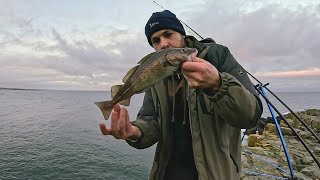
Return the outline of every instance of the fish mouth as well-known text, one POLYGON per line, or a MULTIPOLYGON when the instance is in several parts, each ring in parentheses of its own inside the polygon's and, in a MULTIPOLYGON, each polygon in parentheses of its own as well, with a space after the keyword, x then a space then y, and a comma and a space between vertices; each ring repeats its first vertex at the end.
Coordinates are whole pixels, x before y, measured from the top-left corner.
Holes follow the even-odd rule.
POLYGON ((187 56, 187 61, 193 61, 198 53, 198 50, 196 49, 189 49, 191 50, 186 50, 187 56))
POLYGON ((197 55, 198 51, 198 50, 194 48, 186 48, 184 49, 186 53, 188 56, 193 54, 196 53, 197 55))
POLYGON ((184 48, 180 49, 172 49, 174 50, 178 50, 175 52, 167 54, 166 58, 169 63, 173 66, 180 66, 181 64, 182 63, 186 61, 193 61, 195 58, 198 52, 198 50, 194 48, 184 48))

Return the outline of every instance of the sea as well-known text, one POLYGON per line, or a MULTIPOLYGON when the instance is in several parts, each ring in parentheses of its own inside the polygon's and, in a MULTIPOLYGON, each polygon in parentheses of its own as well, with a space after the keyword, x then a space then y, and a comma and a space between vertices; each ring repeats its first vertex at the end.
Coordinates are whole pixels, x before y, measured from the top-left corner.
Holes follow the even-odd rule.
MULTIPOLYGON (((105 121, 100 110, 94 104, 94 102, 106 100, 110 99, 110 92, 77 91, 35 90, 10 90, 4 89, 0 91, 0 180, 23 179, 29 180, 58 179, 81 179, 85 180, 89 179, 120 180, 141 180, 148 179, 152 164, 155 146, 146 149, 140 150, 131 147, 125 141, 102 135, 99 129, 98 123, 104 122, 108 127, 111 121, 105 121)), ((320 92, 274 92, 282 101, 294 111, 301 111, 307 109, 315 108, 320 109, 320 92)), ((143 100, 143 93, 132 97, 131 104, 128 108, 131 120, 134 120, 143 100)), ((273 105, 282 113, 290 112, 270 94, 268 96, 273 105)), ((265 104, 264 109, 263 117, 271 117, 270 112, 265 104)))

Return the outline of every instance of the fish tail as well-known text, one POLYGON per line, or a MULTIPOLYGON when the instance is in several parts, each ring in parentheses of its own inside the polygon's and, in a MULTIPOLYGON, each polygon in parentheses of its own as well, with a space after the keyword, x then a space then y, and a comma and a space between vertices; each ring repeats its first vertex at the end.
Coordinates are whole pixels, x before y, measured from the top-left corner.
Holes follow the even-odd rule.
POLYGON ((111 113, 113 108, 112 101, 103 101, 99 102, 95 102, 95 104, 99 107, 102 112, 105 119, 105 120, 109 120, 108 119, 111 113))

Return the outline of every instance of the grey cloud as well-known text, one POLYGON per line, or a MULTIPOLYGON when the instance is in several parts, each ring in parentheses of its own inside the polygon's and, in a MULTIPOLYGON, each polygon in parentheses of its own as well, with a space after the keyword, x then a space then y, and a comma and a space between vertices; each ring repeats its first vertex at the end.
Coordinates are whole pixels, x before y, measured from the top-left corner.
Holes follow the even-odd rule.
MULTIPOLYGON (((123 72, 127 70, 139 61, 138 57, 139 58, 143 57, 144 53, 147 53, 141 45, 137 45, 141 39, 136 40, 128 42, 125 41, 121 42, 116 42, 115 44, 107 45, 100 47, 96 46, 93 42, 84 41, 73 43, 68 43, 60 34, 53 30, 54 37, 58 42, 58 48, 68 56, 65 60, 65 63, 70 63, 70 66, 62 71, 71 75, 78 74, 83 74, 90 75, 95 72, 104 72, 109 73, 116 76, 116 73, 123 72), (112 50, 116 48, 120 50, 122 55, 113 54, 112 50)), ((114 31, 110 37, 115 37, 124 36, 130 33, 128 32, 118 32, 114 31)), ((111 39, 112 42, 116 40, 111 39)))
POLYGON ((33 22, 32 24, 33 18, 31 18, 25 19, 27 18, 13 16, 12 18, 11 16, 11 21, 12 23, 17 25, 20 28, 25 30, 27 29, 32 31, 33 29, 33 22))
MULTIPOLYGON (((228 46, 237 59, 246 66, 250 67, 249 71, 260 71, 264 69, 266 71, 279 71, 287 69, 296 70, 305 69, 311 67, 320 67, 318 60, 320 59, 320 36, 318 35, 320 31, 320 20, 319 11, 315 10, 320 6, 310 6, 302 7, 297 11, 275 4, 263 6, 254 11, 247 13, 241 12, 240 10, 230 11, 228 3, 223 5, 216 2, 208 3, 208 8, 204 11, 194 15, 190 22, 200 29, 199 31, 203 34, 214 38, 217 42, 228 46), (254 66, 249 64, 254 62, 254 66)), ((240 8, 241 4, 237 3, 231 9, 240 8)))
MULTIPOLYGON (((15 54, 7 55, 0 52, 0 77, 7 77, 0 79, 0 85, 14 86, 17 81, 21 87, 39 88, 66 89, 89 89, 93 87, 99 90, 105 89, 109 86, 120 82, 122 77, 130 67, 134 66, 143 56, 152 51, 145 38, 144 34, 102 26, 98 26, 89 30, 89 32, 105 33, 106 41, 113 42, 102 45, 89 39, 75 40, 72 35, 67 35, 48 25, 52 29, 49 34, 43 28, 35 26, 37 19, 33 18, 25 18, 13 16, 11 20, 17 32, 0 31, 0 48, 15 45, 31 48, 35 51, 44 53, 49 52, 59 52, 62 56, 51 55, 39 56, 15 54), (41 39, 31 42, 25 41, 25 37, 43 37, 52 39, 56 44, 49 43, 41 39), (34 72, 33 74, 24 70, 11 69, 17 65, 31 68, 34 72), (125 40, 127 34, 136 34, 136 39, 125 40), (82 85, 64 83, 60 84, 56 81, 65 81, 76 82, 82 85), (122 55, 114 54, 113 49, 118 49, 122 55), (92 75, 105 74, 101 76, 92 75)), ((181 14, 192 19, 181 19, 193 28, 204 37, 212 37, 219 43, 226 45, 239 62, 251 72, 289 71, 320 67, 319 61, 320 57, 320 42, 319 38, 320 26, 320 4, 312 7, 303 6, 297 12, 276 4, 263 5, 263 3, 252 0, 246 1, 226 0, 228 1, 204 1, 204 8, 200 11, 194 10, 190 12, 183 10, 181 14), (242 7, 258 6, 254 11, 244 12, 242 7)), ((274 86, 283 91, 302 85, 310 89, 320 89, 318 78, 309 77, 307 78, 286 78, 282 79, 270 78, 261 78, 265 82, 269 82, 274 86)), ((74 28, 73 33, 85 33, 87 29, 81 29, 74 28)))
POLYGON ((4 47, 9 45, 16 45, 28 47, 32 47, 36 48, 37 46, 41 45, 41 41, 32 41, 34 42, 25 41, 24 38, 32 36, 35 37, 40 37, 43 33, 41 29, 37 28, 34 27, 34 19, 32 18, 26 19, 28 18, 21 17, 17 17, 14 15, 10 18, 9 22, 5 22, 5 23, 7 27, 0 30, 0 47, 4 47))
MULTIPOLYGON (((11 41, 10 44, 13 45, 19 41, 23 42, 20 46, 30 47, 39 52, 47 52, 51 51, 60 52, 62 56, 51 55, 39 56, 13 54, 9 55, 0 55, 0 60, 2 67, 0 74, 3 78, 5 74, 10 76, 6 79, 0 79, 0 85, 11 84, 11 87, 18 82, 23 88, 28 83, 27 87, 44 88, 62 89, 66 88, 77 89, 106 89, 115 84, 120 82, 124 74, 140 60, 143 56, 152 51, 152 50, 144 39, 142 34, 137 35, 137 39, 127 40, 121 40, 129 34, 134 34, 127 31, 119 31, 115 30, 108 36, 113 43, 100 46, 96 45, 96 42, 92 42, 86 39, 81 41, 72 39, 67 39, 53 28, 52 33, 53 40, 57 43, 53 45, 41 40, 34 42, 24 42, 22 38, 16 38, 16 41, 11 41), (118 49, 121 53, 121 55, 116 54, 111 51, 118 49), (17 69, 12 67, 19 67, 22 66, 27 69, 17 69), (27 70, 31 70, 39 73, 31 73, 27 70), (106 74, 101 76, 98 74, 106 74), (67 82, 64 84, 59 82, 67 82), (71 82, 75 82, 74 86, 71 82)), ((107 29, 105 34, 108 34, 107 29)))
POLYGON ((23 43, 22 41, 13 34, 7 31, 0 31, 1 36, 2 36, 0 40, 0 47, 4 47, 11 44, 16 44, 23 43))

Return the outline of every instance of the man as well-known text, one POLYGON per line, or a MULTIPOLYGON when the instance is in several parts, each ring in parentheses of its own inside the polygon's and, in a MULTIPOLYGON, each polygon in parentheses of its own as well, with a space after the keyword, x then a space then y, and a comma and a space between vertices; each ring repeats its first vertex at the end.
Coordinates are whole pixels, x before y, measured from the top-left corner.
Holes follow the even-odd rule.
POLYGON ((226 180, 235 179, 240 179, 241 151, 241 128, 253 127, 262 113, 262 105, 245 71, 237 62, 226 47, 215 43, 212 39, 206 39, 200 42, 191 36, 187 36, 183 27, 174 14, 169 11, 165 11, 153 13, 145 27, 145 33, 149 43, 156 51, 167 48, 193 47, 198 49, 198 57, 193 58, 193 62, 186 62, 181 65, 182 75, 178 72, 170 77, 165 79, 146 91, 143 104, 135 121, 130 122, 127 110, 116 105, 111 116, 111 127, 107 128, 104 124, 100 124, 101 132, 105 135, 111 135, 118 139, 124 139, 132 146, 139 149, 146 148, 158 142, 150 177, 151 180, 174 179, 226 180))

